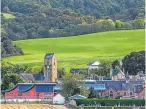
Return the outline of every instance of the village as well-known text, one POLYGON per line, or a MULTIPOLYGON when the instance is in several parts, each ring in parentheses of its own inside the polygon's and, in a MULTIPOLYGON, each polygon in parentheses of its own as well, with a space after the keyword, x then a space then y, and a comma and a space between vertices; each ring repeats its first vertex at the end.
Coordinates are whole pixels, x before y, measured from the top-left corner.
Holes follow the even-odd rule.
MULTIPOLYGON (((62 88, 62 81, 58 80, 57 71, 57 59, 54 53, 49 53, 45 55, 44 60, 44 74, 36 76, 35 77, 31 74, 21 74, 21 76, 25 81, 25 83, 19 83, 15 85, 16 86, 11 89, 7 90, 2 90, 3 98, 5 98, 0 101, 5 102, 25 102, 40 101, 40 102, 44 101, 48 101, 52 104, 64 104, 68 106, 71 105, 76 105, 76 100, 79 99, 87 99, 87 97, 80 94, 78 94, 71 96, 65 97, 61 94, 62 88)), ((106 79, 106 78, 102 76, 97 79, 87 78, 84 80, 85 84, 84 86, 86 90, 94 89, 93 90, 101 97, 99 98, 103 98, 107 97, 113 99, 119 97, 119 99, 144 99, 145 95, 145 83, 144 85, 145 79, 145 74, 139 73, 135 76, 124 74, 122 70, 118 67, 114 68, 116 69, 110 71, 110 79, 106 79)), ((100 67, 100 62, 96 61, 95 61, 88 63, 86 69, 87 71, 97 69, 100 67)), ((70 70, 72 74, 76 74, 80 72, 81 69, 74 68, 70 70)))

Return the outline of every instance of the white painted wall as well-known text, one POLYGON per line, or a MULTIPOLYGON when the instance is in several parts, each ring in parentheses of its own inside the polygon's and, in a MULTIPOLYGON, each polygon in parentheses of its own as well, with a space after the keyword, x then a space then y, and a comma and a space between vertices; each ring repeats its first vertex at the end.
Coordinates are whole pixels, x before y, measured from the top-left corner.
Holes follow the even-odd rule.
POLYGON ((100 67, 98 66, 88 66, 88 69, 98 69, 100 67))
POLYGON ((65 103, 65 99, 61 94, 57 94, 57 95, 53 97, 53 104, 64 104, 65 103))

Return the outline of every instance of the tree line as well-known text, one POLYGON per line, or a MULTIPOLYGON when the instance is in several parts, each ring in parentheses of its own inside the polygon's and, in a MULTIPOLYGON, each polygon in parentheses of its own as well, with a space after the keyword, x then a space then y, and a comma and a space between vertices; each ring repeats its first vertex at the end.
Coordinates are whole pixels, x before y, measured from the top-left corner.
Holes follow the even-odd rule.
POLYGON ((16 13, 9 13, 15 15, 15 18, 11 19, 5 19, 5 18, 2 13, 2 26, 7 34, 6 36, 10 39, 13 40, 33 39, 38 38, 44 38, 57 37, 74 36, 79 35, 92 33, 99 32, 115 30, 130 29, 140 29, 144 28, 144 18, 139 18, 132 20, 128 21, 118 20, 112 20, 111 18, 107 17, 106 17, 102 19, 98 19, 93 16, 87 16, 79 15, 68 9, 64 10, 56 9, 47 9, 43 12, 38 12, 25 15, 26 14, 16 13))

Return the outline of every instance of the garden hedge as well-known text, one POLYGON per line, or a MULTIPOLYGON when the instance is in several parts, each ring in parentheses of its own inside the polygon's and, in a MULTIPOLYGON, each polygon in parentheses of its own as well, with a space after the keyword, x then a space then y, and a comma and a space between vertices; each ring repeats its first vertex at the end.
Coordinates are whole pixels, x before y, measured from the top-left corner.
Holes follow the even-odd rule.
POLYGON ((133 105, 138 106, 145 106, 145 100, 143 99, 80 99, 76 100, 77 105, 80 105, 84 104, 86 106, 91 105, 95 105, 100 104, 102 106, 113 106, 121 104, 119 105, 123 106, 130 106, 128 105, 133 106, 133 105))

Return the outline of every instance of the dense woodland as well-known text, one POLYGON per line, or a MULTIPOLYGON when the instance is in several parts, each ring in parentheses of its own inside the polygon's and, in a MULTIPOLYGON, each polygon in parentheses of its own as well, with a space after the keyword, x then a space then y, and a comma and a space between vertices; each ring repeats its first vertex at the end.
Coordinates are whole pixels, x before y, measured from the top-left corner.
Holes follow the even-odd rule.
POLYGON ((12 45, 11 40, 20 40, 27 39, 42 38, 59 37, 72 36, 91 33, 98 32, 114 30, 125 29, 139 29, 144 28, 144 0, 3 0, 2 3, 2 33, 3 31, 2 37, 6 37, 4 39, 5 41, 2 40, 2 56, 4 57, 14 55, 23 54, 20 48, 12 45), (7 45, 3 42, 7 41, 7 45), (5 39, 10 39, 9 41, 5 39))
POLYGON ((13 12, 17 12, 25 14, 28 14, 40 11, 42 11, 49 8, 55 8, 64 9, 68 8, 73 10, 76 13, 81 14, 94 16, 97 18, 101 18, 105 16, 109 16, 113 18, 111 19, 119 19, 132 20, 138 17, 144 17, 144 4, 145 4, 144 0, 3 0, 2 3, 2 9, 6 6, 13 12))

